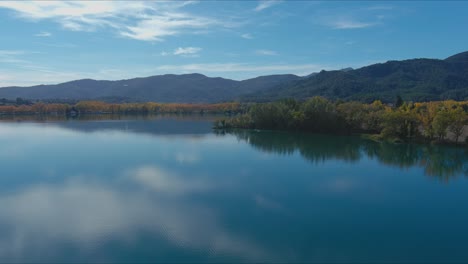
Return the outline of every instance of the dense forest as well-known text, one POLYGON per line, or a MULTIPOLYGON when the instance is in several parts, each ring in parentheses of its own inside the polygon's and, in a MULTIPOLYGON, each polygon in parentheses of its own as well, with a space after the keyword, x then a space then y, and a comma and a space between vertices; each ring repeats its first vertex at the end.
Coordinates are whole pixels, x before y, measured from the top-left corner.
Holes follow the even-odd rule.
POLYGON ((314 97, 302 102, 291 99, 286 99, 275 102, 250 105, 246 113, 229 118, 217 120, 215 128, 222 129, 239 128, 277 130, 304 131, 339 134, 366 133, 375 134, 374 139, 389 139, 393 141, 407 141, 421 139, 442 141, 467 142, 465 129, 468 121, 468 101, 442 101, 417 103, 405 102, 398 96, 395 105, 390 106, 378 101, 368 104, 357 102, 331 101, 321 97, 314 97))
POLYGON ((348 101, 358 101, 370 103, 377 99, 385 103, 393 102, 395 96, 401 95, 404 100, 418 102, 425 101, 458 100, 468 100, 468 52, 463 52, 450 57, 444 60, 432 59, 415 59, 399 61, 391 61, 371 65, 357 69, 349 69, 334 71, 323 71, 307 78, 283 84, 273 88, 256 92, 243 96, 244 101, 262 102, 273 101, 283 98, 291 98, 300 99, 315 96, 322 96, 332 100, 342 99, 348 101))

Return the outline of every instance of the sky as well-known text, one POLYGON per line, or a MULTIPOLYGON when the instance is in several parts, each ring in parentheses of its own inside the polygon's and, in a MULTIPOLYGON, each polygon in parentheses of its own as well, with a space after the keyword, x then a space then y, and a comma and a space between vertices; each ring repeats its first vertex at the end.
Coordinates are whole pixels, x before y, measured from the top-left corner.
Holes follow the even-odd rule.
POLYGON ((432 58, 443 59, 454 54, 468 50, 468 1, 426 1, 327 1, 203 1, 192 1, 0 1, 0 87, 50 84, 85 78, 105 80, 115 80, 164 74, 201 73, 211 77, 220 77, 241 80, 263 75, 288 73, 305 75, 322 70, 331 70, 349 67, 356 68, 379 62, 416 58, 432 58))

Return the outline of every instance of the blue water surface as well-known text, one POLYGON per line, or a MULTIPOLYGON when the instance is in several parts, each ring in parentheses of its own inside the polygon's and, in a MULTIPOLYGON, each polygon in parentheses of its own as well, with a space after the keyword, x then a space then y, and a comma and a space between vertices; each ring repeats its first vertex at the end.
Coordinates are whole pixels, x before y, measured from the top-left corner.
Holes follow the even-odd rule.
POLYGON ((298 133, 241 130, 237 131, 212 131, 212 117, 186 117, 161 116, 144 118, 120 117, 112 120, 86 119, 72 120, 0 121, 0 262, 113 262, 327 262, 406 262, 429 263, 468 262, 468 150, 459 147, 407 144, 378 143, 358 138, 298 133))

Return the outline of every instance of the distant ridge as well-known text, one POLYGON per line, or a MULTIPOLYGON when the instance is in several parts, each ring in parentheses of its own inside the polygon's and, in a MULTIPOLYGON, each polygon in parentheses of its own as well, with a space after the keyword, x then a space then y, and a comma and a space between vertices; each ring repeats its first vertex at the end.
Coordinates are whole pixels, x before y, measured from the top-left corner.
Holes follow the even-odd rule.
POLYGON ((170 74, 114 81, 84 79, 67 82, 54 85, 40 85, 29 87, 9 87, 0 89, 0 98, 15 99, 19 97, 27 99, 36 99, 43 100, 48 99, 103 100, 105 101, 110 100, 114 101, 120 98, 125 98, 129 101, 147 101, 166 102, 189 103, 210 103, 226 101, 231 101, 243 94, 259 91, 279 85, 288 82, 302 78, 292 74, 263 76, 242 81, 238 81, 216 77, 217 78, 211 78, 201 74, 200 73, 178 75, 170 74))
POLYGON ((449 57, 444 60, 422 58, 373 64, 359 69, 347 68, 334 71, 323 71, 302 77, 290 74, 262 76, 242 81, 237 81, 218 77, 214 78, 197 73, 180 75, 170 74, 114 81, 83 79, 52 85, 40 85, 28 87, 8 87, 0 89, 0 98, 13 99, 20 98, 35 100, 60 99, 119 101, 135 101, 142 102, 146 101, 188 103, 211 103, 238 100, 245 101, 257 101, 261 102, 276 100, 283 98, 295 98, 300 100, 314 96, 323 96, 331 99, 354 100, 368 102, 375 100, 381 100, 385 102, 393 102, 398 94, 405 100, 416 101, 444 100, 448 99, 461 100, 468 100, 468 52, 462 52, 449 57))
POLYGON ((332 99, 354 100, 367 102, 371 102, 378 99, 387 102, 393 102, 398 94, 405 100, 414 101, 424 101, 452 99, 457 100, 468 100, 468 52, 464 52, 449 57, 445 60, 431 59, 414 59, 399 61, 388 61, 384 63, 379 63, 356 69, 349 68, 336 71, 324 71, 306 78, 281 85, 273 88, 255 92, 241 97, 247 101, 269 101, 284 98, 292 98, 301 99, 313 96, 322 96, 332 99))
POLYGON ((463 63, 468 63, 468 51, 460 53, 459 53, 449 57, 444 60, 448 62, 463 63))

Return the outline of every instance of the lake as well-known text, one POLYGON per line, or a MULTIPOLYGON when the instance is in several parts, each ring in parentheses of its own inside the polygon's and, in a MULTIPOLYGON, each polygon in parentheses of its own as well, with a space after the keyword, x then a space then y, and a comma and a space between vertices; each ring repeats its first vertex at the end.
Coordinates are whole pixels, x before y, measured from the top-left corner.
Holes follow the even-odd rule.
POLYGON ((429 263, 468 262, 468 149, 443 146, 377 143, 359 138, 284 132, 248 131, 215 132, 211 128, 214 117, 189 116, 115 117, 111 120, 97 116, 78 120, 63 120, 51 118, 33 121, 14 118, 0 122, 0 262, 265 262, 407 262, 429 263))

